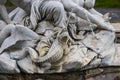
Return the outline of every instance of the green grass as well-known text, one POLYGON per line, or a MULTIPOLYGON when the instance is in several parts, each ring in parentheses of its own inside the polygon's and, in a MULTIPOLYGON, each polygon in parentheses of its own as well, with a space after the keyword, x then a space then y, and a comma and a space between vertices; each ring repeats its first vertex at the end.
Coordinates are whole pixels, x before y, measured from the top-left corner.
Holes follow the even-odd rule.
POLYGON ((120 0, 96 0, 96 4, 95 7, 104 8, 120 8, 120 0))
MULTIPOLYGON (((96 4, 95 7, 102 8, 120 8, 120 0, 96 0, 96 4)), ((8 1, 6 4, 9 8, 10 7, 13 5, 9 2, 9 0, 8 1)))

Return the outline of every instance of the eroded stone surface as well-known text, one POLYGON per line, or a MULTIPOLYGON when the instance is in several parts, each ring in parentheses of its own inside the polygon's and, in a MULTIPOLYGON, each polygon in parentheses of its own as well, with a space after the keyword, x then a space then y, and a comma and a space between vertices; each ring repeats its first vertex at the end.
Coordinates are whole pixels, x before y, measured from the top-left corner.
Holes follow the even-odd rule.
POLYGON ((0 55, 0 65, 1 63, 0 68, 0 73, 20 73, 20 71, 18 67, 17 66, 16 60, 14 60, 10 59, 9 53, 5 52, 4 53, 0 55))
MULTIPOLYGON (((115 35, 113 26, 110 24, 109 19, 109 14, 102 15, 102 14, 98 12, 93 8, 95 3, 95 0, 75 0, 77 1, 69 0, 56 0, 58 1, 52 0, 47 0, 43 1, 37 0, 31 1, 33 0, 9 0, 18 7, 20 7, 13 10, 11 11, 9 15, 8 14, 6 10, 4 5, 6 1, 5 0, 1 2, 0 3, 0 13, 3 19, 0 23, 0 57, 1 63, 0 61, 1 66, 0 67, 1 71, 7 70, 5 72, 17 73, 21 71, 21 72, 30 73, 56 73, 65 72, 78 69, 82 69, 91 67, 93 68, 100 65, 104 66, 105 65, 109 66, 113 65, 112 63, 114 62, 114 65, 119 64, 118 59, 119 59, 118 55, 120 54, 116 53, 116 48, 114 44, 115 35)), ((98 70, 98 73, 102 71, 103 70, 98 70)))

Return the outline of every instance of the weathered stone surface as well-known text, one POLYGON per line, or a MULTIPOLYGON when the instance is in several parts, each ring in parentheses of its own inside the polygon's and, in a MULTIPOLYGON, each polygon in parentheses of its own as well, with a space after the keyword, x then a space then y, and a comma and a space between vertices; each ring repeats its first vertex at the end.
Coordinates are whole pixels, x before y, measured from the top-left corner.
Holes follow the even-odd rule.
POLYGON ((11 74, 13 75, 9 74, 0 74, 0 80, 38 80, 36 79, 40 80, 38 79, 43 80, 119 80, 120 74, 120 67, 104 67, 100 68, 97 68, 85 70, 81 71, 79 70, 71 72, 55 74, 31 74, 33 75, 29 74, 23 74, 25 73, 19 74, 11 74))
POLYGON ((114 57, 113 63, 111 64, 118 66, 120 65, 120 59, 119 61, 120 55, 120 44, 115 44, 115 47, 116 53, 114 57))
POLYGON ((116 42, 120 43, 120 23, 112 23, 113 27, 114 26, 116 34, 116 42))
POLYGON ((19 60, 25 57, 27 57, 25 56, 29 53, 26 52, 26 48, 24 49, 12 49, 12 51, 10 53, 10 58, 12 59, 19 60))
POLYGON ((85 47, 81 44, 77 45, 72 45, 70 48, 70 50, 67 61, 65 63, 63 66, 64 69, 78 69, 82 67, 82 66, 87 64, 89 61, 84 62, 83 58, 85 58, 85 54, 87 53, 87 48, 85 47))
POLYGON ((95 35, 89 34, 91 35, 88 35, 85 39, 84 38, 82 42, 86 45, 86 47, 90 48, 91 49, 97 53, 98 54, 99 54, 104 51, 108 49, 109 49, 109 47, 113 44, 115 36, 114 33, 113 33, 109 31, 103 31, 105 30, 101 31, 95 35))
POLYGON ((17 44, 20 40, 22 42, 20 43, 27 41, 38 40, 39 38, 39 37, 36 33, 29 29, 21 25, 15 25, 12 24, 8 25, 2 30, 0 38, 1 41, 0 42, 4 42, 0 44, 1 45, 0 49, 0 53, 12 46, 15 46, 15 43, 17 48, 18 47, 19 47, 23 44, 17 44), (8 36, 9 35, 11 36, 8 36), (17 46, 18 45, 20 46, 17 46))
POLYGON ((114 25, 115 31, 115 32, 120 33, 120 23, 112 23, 113 27, 114 25))
POLYGON ((77 30, 84 31, 91 31, 92 28, 93 30, 96 29, 97 25, 93 24, 91 24, 87 21, 82 19, 79 19, 76 25, 77 25, 77 30), (91 25, 91 26, 90 27, 90 25, 91 25))
POLYGON ((5 52, 4 53, 0 55, 0 73, 20 73, 20 70, 18 68, 15 60, 10 59, 9 53, 5 52))
MULTIPOLYGON (((14 66, 10 69, 11 73, 14 69, 17 71, 15 66, 18 66, 21 72, 30 73, 52 73, 59 72, 70 71, 78 69, 82 69, 83 73, 84 73, 83 69, 95 68, 96 66, 103 65, 101 66, 107 65, 111 66, 114 59, 115 54, 114 39, 115 39, 114 30, 113 26, 109 23, 109 14, 102 15, 102 14, 98 12, 93 8, 95 3, 95 0, 75 0, 77 1, 71 0, 64 0, 60 0, 56 1, 52 0, 41 1, 37 0, 31 1, 33 0, 27 0, 23 1, 19 0, 13 1, 15 0, 9 0, 19 8, 17 8, 11 12, 10 11, 9 17, 4 5, 6 1, 7 0, 0 0, 0 12, 1 16, 3 19, 8 25, 3 27, 5 24, 1 22, 0 41, 0 52, 2 57, 3 54, 5 55, 4 57, 9 60, 5 63, 1 60, 2 65, 0 65, 4 68, 4 66, 9 64, 7 62, 11 62, 10 61, 10 59, 13 64, 10 66, 14 66), (4 53, 7 53, 8 51, 9 55, 5 54, 4 53)), ((103 72, 103 69, 98 69, 96 70, 97 74, 103 72)), ((87 72, 87 76, 96 74, 94 72, 91 74, 87 72)), ((74 74, 72 80, 76 80, 77 78, 74 74)), ((80 78, 80 79, 84 78, 84 75, 80 78)))
POLYGON ((111 66, 113 65, 113 63, 115 56, 117 53, 116 52, 115 45, 113 43, 110 48, 100 54, 100 57, 102 61, 101 62, 102 65, 111 66))
POLYGON ((26 57, 22 59, 17 61, 18 66, 20 67, 23 72, 30 73, 41 73, 43 72, 39 70, 41 69, 33 62, 32 61, 28 55, 27 57, 26 57))
MULTIPOLYGON (((70 48, 70 53, 69 51, 68 57, 64 65, 63 64, 64 69, 69 69, 67 70, 72 69, 77 69, 81 68, 85 66, 96 56, 97 56, 97 54, 93 52, 88 50, 83 44, 79 44, 79 46, 77 43, 76 45, 72 45, 70 48)), ((96 64, 98 63, 94 64, 94 65, 98 65, 96 64)))

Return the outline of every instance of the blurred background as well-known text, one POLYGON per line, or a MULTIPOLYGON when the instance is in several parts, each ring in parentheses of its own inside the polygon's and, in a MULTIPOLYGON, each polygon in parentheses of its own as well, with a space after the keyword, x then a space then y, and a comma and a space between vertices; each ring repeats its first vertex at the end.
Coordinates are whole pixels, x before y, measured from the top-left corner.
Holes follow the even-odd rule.
POLYGON ((114 22, 118 23, 119 22, 120 24, 120 0, 96 0, 96 2, 95 6, 96 10, 103 14, 107 13, 108 11, 110 14, 111 19, 110 22, 114 22))
POLYGON ((120 8, 120 0, 96 0, 96 4, 95 7, 102 8, 120 8))

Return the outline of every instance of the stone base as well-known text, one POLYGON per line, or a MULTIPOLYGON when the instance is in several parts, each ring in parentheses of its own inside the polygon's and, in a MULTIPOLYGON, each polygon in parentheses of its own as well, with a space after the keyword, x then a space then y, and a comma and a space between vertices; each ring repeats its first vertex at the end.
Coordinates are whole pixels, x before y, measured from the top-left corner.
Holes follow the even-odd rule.
POLYGON ((80 70, 82 71, 78 70, 73 72, 62 73, 46 74, 24 74, 26 73, 18 74, 0 74, 0 80, 120 80, 120 67, 116 67, 112 66, 113 67, 107 67, 93 68, 85 70, 80 70))
POLYGON ((112 23, 113 27, 114 26, 116 34, 116 42, 119 43, 120 43, 120 23, 112 23))

